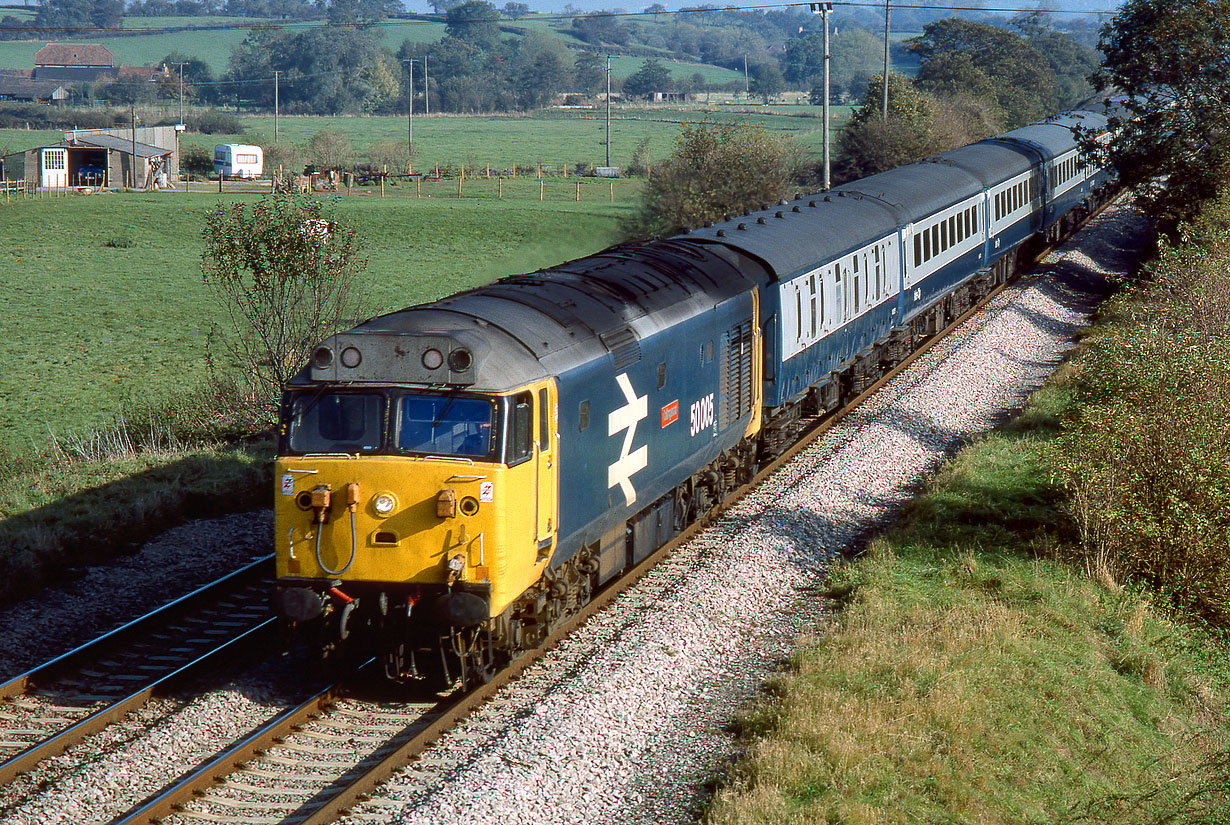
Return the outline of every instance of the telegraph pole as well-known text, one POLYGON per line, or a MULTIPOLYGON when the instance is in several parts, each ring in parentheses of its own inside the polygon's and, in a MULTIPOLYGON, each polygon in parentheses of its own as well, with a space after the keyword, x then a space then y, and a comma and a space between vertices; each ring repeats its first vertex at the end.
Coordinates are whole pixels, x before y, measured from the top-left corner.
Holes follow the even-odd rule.
POLYGON ((278 144, 278 133, 279 95, 279 81, 280 71, 276 70, 274 71, 275 79, 275 96, 274 119, 274 143, 278 144))
POLYGON ((608 54, 606 62, 606 115, 605 124, 606 166, 611 167, 610 121, 611 111, 611 68, 610 57, 608 54))
POLYGON ((137 160, 136 137, 136 130, 137 118, 135 112, 135 104, 130 107, 132 156, 130 165, 131 175, 131 188, 136 188, 136 164, 137 160))
POLYGON ((406 58, 402 60, 406 64, 408 73, 408 99, 407 103, 408 121, 408 152, 413 156, 413 58, 406 58))
POLYGON ((183 111, 184 96, 183 89, 183 67, 188 64, 185 62, 174 62, 173 65, 179 66, 179 115, 178 122, 181 126, 184 124, 183 111))
POLYGON ((827 192, 831 187, 830 164, 830 35, 829 16, 832 10, 832 3, 824 3, 820 5, 818 13, 823 16, 823 114, 823 189, 827 192))
POLYGON ((886 0, 885 9, 884 52, 883 84, 882 91, 882 120, 886 121, 888 113, 888 99, 889 83, 890 61, 890 0, 886 0))
POLYGON ((425 55, 423 59, 424 65, 424 86, 425 108, 425 115, 430 116, 430 110, 429 84, 428 65, 428 56, 425 55))

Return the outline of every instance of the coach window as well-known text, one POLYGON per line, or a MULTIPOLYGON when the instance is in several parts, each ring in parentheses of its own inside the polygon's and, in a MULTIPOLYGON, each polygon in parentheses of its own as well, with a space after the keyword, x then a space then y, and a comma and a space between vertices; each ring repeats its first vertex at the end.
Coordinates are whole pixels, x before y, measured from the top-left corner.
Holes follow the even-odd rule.
POLYGON ((578 410, 578 427, 579 431, 584 431, 588 428, 590 421, 590 402, 586 400, 580 403, 578 410))
POLYGON ((952 245, 956 245, 959 241, 958 234, 956 217, 951 215, 948 219, 949 237, 952 245))
POLYGON ((913 239, 914 243, 914 267, 916 268, 920 267, 923 259, 922 252, 922 243, 923 239, 921 234, 915 234, 913 239))
POLYGON ((860 310, 860 299, 861 295, 860 290, 860 281, 858 261, 858 257, 856 255, 853 260, 853 297, 854 313, 857 314, 860 310))
POLYGON ((809 278, 810 294, 811 332, 811 337, 814 339, 817 335, 817 288, 816 277, 813 273, 809 278))
POLYGON ((938 256, 942 250, 942 247, 940 243, 940 228, 938 224, 931 227, 931 232, 932 252, 934 256, 938 256))

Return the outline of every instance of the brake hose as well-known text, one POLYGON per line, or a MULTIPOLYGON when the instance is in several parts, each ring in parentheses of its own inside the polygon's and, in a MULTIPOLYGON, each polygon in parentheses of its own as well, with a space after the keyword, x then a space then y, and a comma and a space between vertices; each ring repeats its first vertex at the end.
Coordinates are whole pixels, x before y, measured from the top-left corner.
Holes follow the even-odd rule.
POLYGON ((318 525, 316 532, 315 551, 316 562, 322 571, 331 576, 339 576, 343 574, 352 566, 356 556, 357 548, 357 531, 356 526, 355 513, 351 511, 350 516, 352 539, 352 544, 350 557, 346 565, 338 570, 333 570, 326 566, 322 559, 320 550, 321 526, 323 525, 318 525))

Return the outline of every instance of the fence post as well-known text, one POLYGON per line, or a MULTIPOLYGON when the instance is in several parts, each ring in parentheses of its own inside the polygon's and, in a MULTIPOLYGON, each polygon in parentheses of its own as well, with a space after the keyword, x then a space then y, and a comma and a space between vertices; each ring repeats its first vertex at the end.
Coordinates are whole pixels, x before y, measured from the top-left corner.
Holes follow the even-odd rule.
POLYGON ((580 190, 581 186, 579 180, 576 184, 576 202, 580 202, 581 199, 580 194, 580 190))
POLYGON ((490 180, 490 164, 489 161, 486 165, 486 178, 490 180))
POLYGON ((459 200, 462 196, 462 185, 464 178, 464 176, 458 178, 457 185, 457 197, 459 200))
POLYGON ((610 183, 610 199, 613 203, 614 197, 614 184, 612 180, 610 183))
POLYGON ((416 180, 416 197, 421 198, 421 177, 416 180))
POLYGON ((563 175, 564 179, 567 179, 568 175, 568 171, 567 164, 565 161, 563 164, 563 175))
POLYGON ((537 176, 540 180, 542 179, 542 175, 541 162, 537 162, 537 176))
POLYGON ((502 185, 503 181, 501 176, 498 180, 498 195, 499 199, 502 199, 502 185))
POLYGON ((544 200, 544 192, 545 182, 540 177, 540 201, 544 200))

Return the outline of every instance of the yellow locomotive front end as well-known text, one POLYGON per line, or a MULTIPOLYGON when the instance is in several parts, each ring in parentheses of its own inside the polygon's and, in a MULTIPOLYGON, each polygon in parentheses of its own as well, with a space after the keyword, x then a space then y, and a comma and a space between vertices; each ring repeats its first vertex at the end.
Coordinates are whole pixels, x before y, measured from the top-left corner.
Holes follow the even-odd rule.
POLYGON ((338 336, 318 348, 300 381, 289 385, 282 406, 279 453, 276 465, 275 541, 278 613, 328 658, 381 656, 392 679, 436 674, 441 666, 448 682, 451 668, 485 667, 507 626, 501 620, 513 602, 539 579, 550 557, 555 533, 554 382, 547 378, 502 392, 476 391, 471 376, 474 353, 456 341, 417 341, 416 368, 375 364, 358 373, 363 361, 380 361, 390 342, 377 335, 351 342, 338 336), (418 379, 393 384, 389 378, 418 379))

